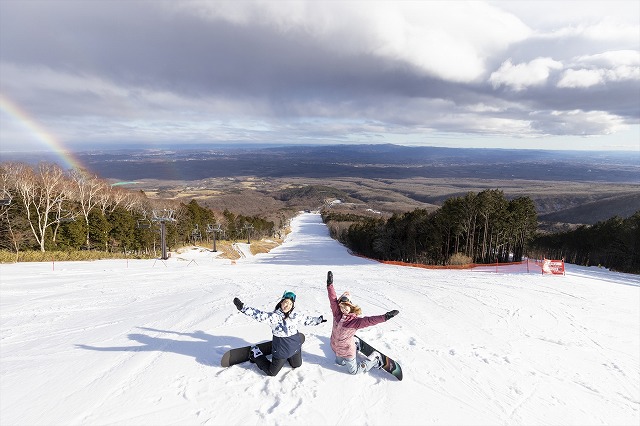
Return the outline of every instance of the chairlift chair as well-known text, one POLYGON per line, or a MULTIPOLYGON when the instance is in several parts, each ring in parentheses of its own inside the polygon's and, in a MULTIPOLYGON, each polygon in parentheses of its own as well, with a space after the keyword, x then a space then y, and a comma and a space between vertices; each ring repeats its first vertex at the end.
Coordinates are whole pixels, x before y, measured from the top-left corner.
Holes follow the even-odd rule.
POLYGON ((214 227, 215 226, 211 224, 207 224, 206 231, 207 233, 211 233, 223 231, 221 230, 221 226, 222 225, 218 224, 214 227))
POLYGON ((172 216, 174 216, 175 211, 171 209, 163 209, 161 210, 153 210, 152 215, 152 220, 156 222, 176 222, 176 219, 172 216))
POLYGON ((11 195, 7 190, 3 190, 3 195, 1 199, 0 197, 0 205, 3 206, 9 206, 11 203, 12 199, 11 195))
POLYGON ((192 238, 194 239, 194 243, 195 242, 202 240, 201 232, 200 232, 197 223, 196 226, 192 232, 192 238))
POLYGON ((139 229, 150 229, 151 227, 151 223, 146 220, 137 220, 137 225, 135 226, 139 229))

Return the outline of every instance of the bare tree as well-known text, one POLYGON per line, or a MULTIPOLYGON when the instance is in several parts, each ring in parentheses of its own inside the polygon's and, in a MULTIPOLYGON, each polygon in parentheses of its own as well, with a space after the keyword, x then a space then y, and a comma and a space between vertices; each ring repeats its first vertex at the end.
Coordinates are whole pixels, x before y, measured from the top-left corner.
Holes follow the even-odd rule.
POLYGON ((39 245, 41 251, 45 252, 46 231, 52 226, 58 224, 61 220, 73 217, 73 213, 63 210, 63 202, 68 199, 68 187, 64 171, 57 165, 45 163, 40 163, 37 168, 37 172, 28 166, 23 164, 16 167, 13 171, 16 190, 20 195, 25 207, 27 218, 34 236, 39 245))
POLYGON ((133 211, 138 202, 138 197, 132 192, 106 184, 99 193, 98 196, 99 199, 98 204, 100 209, 105 216, 107 212, 113 212, 118 206, 122 205, 125 210, 129 211, 133 211))
POLYGON ((101 194, 105 193, 109 187, 104 181, 84 170, 76 170, 71 171, 70 176, 73 183, 75 199, 79 203, 80 209, 86 225, 86 238, 85 245, 90 249, 89 226, 89 213, 102 202, 101 194))

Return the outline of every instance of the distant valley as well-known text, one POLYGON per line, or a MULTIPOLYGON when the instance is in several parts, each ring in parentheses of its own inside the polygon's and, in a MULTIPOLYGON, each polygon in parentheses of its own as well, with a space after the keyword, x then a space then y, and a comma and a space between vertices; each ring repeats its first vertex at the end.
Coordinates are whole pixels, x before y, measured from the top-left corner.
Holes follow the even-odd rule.
POLYGON ((197 199, 200 203, 218 211, 229 210, 272 217, 284 209, 319 208, 332 199, 342 199, 341 208, 385 216, 417 208, 436 209, 446 198, 489 189, 502 189, 507 197, 528 196, 534 199, 543 228, 561 229, 578 224, 590 224, 615 216, 627 217, 640 209, 640 153, 553 151, 486 149, 461 149, 388 145, 337 145, 325 146, 214 148, 206 146, 175 150, 167 149, 137 149, 82 152, 75 154, 79 161, 94 173, 113 182, 138 182, 128 187, 143 190, 151 196, 182 200, 197 199))

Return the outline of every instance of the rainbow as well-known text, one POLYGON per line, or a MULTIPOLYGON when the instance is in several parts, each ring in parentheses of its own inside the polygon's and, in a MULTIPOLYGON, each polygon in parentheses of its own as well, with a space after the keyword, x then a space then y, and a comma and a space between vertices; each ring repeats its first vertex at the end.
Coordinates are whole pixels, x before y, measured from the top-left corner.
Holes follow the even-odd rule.
POLYGON ((66 169, 82 169, 83 167, 79 160, 76 159, 70 151, 65 148, 61 142, 39 124, 24 110, 5 96, 0 93, 0 110, 5 113, 33 137, 46 146, 48 150, 52 151, 59 157, 62 167, 66 169))

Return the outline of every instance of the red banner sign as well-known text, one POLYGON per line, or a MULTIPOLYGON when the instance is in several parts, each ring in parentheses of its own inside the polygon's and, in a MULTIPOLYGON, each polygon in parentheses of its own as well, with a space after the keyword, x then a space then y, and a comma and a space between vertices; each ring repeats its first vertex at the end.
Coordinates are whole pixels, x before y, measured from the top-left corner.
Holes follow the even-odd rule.
POLYGON ((556 260, 544 259, 542 265, 542 273, 544 274, 565 275, 564 260, 556 260))

